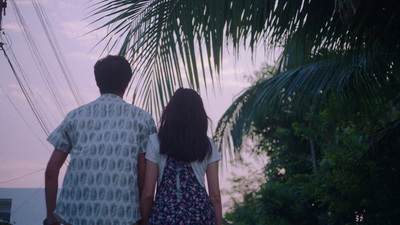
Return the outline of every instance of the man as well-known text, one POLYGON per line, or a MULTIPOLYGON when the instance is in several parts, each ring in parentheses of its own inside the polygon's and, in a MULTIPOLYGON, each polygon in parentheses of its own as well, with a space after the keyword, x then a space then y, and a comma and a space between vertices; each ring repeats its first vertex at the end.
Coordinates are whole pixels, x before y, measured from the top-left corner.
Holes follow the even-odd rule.
POLYGON ((73 225, 90 224, 134 224, 141 220, 139 206, 139 192, 143 186, 145 163, 144 155, 149 135, 155 132, 155 124, 150 114, 137 107, 125 102, 122 98, 132 76, 132 71, 129 64, 123 56, 108 56, 96 62, 94 69, 95 78, 101 94, 99 98, 70 112, 59 127, 54 130, 47 139, 55 148, 48 163, 45 174, 45 190, 47 214, 44 224, 69 224, 73 225), (60 194, 57 200, 58 180, 59 170, 66 159, 69 153, 71 156, 60 194))

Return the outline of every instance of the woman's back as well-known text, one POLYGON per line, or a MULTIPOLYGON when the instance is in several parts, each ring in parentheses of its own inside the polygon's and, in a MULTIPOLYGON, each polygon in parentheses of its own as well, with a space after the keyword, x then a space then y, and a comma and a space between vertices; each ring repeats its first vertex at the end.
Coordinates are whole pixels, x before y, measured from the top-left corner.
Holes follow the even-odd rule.
POLYGON ((146 151, 146 168, 145 185, 141 203, 143 223, 158 224, 222 224, 222 212, 218 176, 218 162, 221 158, 212 139, 207 137, 208 119, 200 96, 194 90, 179 88, 174 94, 163 111, 159 125, 159 135, 152 135, 149 139, 146 151), (210 196, 206 191, 204 185, 204 177, 206 173, 210 196), (154 197, 155 187, 157 179, 158 183, 157 193, 154 204, 152 202, 154 197))
MULTIPOLYGON (((146 159, 158 165, 158 179, 157 181, 160 185, 163 175, 165 166, 167 162, 168 156, 160 153, 160 147, 158 138, 158 134, 154 133, 155 134, 150 135, 147 146, 146 155, 146 159)), ((201 186, 205 187, 204 177, 208 164, 219 161, 221 160, 221 156, 216 147, 213 140, 210 138, 208 138, 211 146, 211 155, 202 161, 196 161, 190 162, 196 177, 201 186)))
POLYGON ((197 181, 190 163, 177 160, 169 157, 166 164, 163 177, 158 189, 155 201, 152 210, 152 216, 150 217, 149 224, 215 224, 215 216, 210 199, 202 185, 197 181))
POLYGON ((211 146, 207 136, 208 122, 208 118, 204 108, 202 100, 198 93, 193 90, 181 88, 176 91, 163 111, 160 122, 158 136, 160 143, 160 153, 164 154, 179 160, 187 162, 198 161, 202 161, 211 155, 211 146))

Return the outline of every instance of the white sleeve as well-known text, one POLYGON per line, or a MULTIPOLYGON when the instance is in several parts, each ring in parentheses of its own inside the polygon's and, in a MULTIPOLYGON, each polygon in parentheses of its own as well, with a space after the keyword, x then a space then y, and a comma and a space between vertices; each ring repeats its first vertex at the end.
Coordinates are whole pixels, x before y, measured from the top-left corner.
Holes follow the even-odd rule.
POLYGON ((220 161, 222 159, 220 154, 217 149, 213 140, 214 139, 209 138, 210 143, 212 148, 212 152, 211 155, 208 160, 208 164, 212 163, 213 162, 220 161))
POLYGON ((148 140, 146 150, 146 154, 145 158, 150 161, 154 163, 158 164, 159 150, 158 138, 157 133, 153 133, 155 134, 150 135, 148 140))

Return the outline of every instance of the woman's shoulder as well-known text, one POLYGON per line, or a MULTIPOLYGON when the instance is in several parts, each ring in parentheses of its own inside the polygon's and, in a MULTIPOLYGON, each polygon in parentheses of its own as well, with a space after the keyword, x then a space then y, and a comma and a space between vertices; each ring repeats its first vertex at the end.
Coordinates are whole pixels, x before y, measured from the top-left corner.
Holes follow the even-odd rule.
POLYGON ((212 138, 208 136, 207 137, 211 145, 212 150, 213 149, 216 149, 216 146, 214 141, 213 138, 212 138))
POLYGON ((221 156, 219 152, 217 147, 216 146, 214 141, 213 138, 208 137, 209 140, 211 145, 211 155, 208 160, 208 163, 211 163, 212 162, 221 160, 221 156))
POLYGON ((149 136, 149 141, 154 147, 158 147, 159 146, 159 142, 158 135, 157 133, 154 133, 149 136))
POLYGON ((157 133, 154 133, 149 136, 147 147, 146 150, 146 159, 147 159, 155 163, 158 163, 159 157, 159 144, 158 137, 157 133))
POLYGON ((158 142, 158 133, 156 132, 152 134, 149 136, 149 139, 154 140, 158 142))

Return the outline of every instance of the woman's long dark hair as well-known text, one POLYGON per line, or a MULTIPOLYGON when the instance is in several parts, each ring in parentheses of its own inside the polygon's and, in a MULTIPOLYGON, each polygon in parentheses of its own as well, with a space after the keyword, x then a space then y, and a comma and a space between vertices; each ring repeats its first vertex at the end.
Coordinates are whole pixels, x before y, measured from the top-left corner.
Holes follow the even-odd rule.
POLYGON ((164 109, 161 117, 158 137, 160 142, 160 154, 166 154, 175 159, 187 162, 197 161, 195 160, 203 161, 207 156, 211 155, 211 145, 207 136, 208 122, 208 117, 205 111, 202 100, 198 93, 191 89, 179 88, 174 94, 167 105, 164 109))

